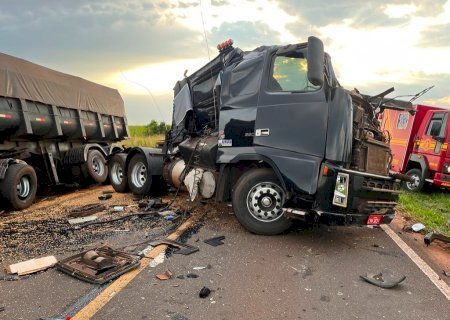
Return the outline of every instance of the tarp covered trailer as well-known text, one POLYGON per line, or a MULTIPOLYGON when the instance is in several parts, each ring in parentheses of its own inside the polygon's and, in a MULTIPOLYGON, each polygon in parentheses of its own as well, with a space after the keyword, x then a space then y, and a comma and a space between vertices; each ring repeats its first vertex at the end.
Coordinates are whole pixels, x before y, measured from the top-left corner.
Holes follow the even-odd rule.
POLYGON ((11 207, 16 210, 28 207, 33 202, 38 184, 45 185, 71 183, 89 178, 97 182, 104 182, 107 177, 107 168, 105 159, 114 149, 112 143, 129 137, 123 101, 118 91, 80 78, 49 69, 31 62, 4 54, 0 54, 0 198, 0 207, 11 207))

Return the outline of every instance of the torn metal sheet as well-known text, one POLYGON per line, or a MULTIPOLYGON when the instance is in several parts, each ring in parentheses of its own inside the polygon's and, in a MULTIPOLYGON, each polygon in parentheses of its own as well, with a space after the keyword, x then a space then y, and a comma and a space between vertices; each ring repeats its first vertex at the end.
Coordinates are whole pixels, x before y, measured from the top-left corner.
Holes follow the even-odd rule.
POLYGON ((177 254, 188 255, 193 253, 199 251, 199 248, 194 246, 167 239, 164 239, 160 240, 154 241, 149 244, 153 247, 155 247, 164 244, 174 248, 177 249, 172 253, 177 254))
POLYGON ((100 204, 94 203, 96 204, 90 204, 75 208, 69 212, 69 217, 74 218, 82 217, 92 215, 98 212, 102 211, 106 209, 106 205, 100 204))
POLYGON ((204 240, 204 243, 206 243, 212 246, 218 246, 224 244, 223 240, 225 239, 225 236, 219 236, 204 240))
POLYGON ((29 260, 10 265, 5 268, 6 273, 11 274, 16 274, 20 276, 42 271, 54 266, 58 261, 54 256, 41 257, 43 258, 33 259, 29 260))
POLYGON ((406 279, 406 276, 395 276, 392 272, 388 270, 384 270, 384 271, 377 274, 371 274, 369 273, 365 275, 360 275, 361 278, 366 281, 376 286, 383 288, 387 288, 387 289, 395 287, 406 279))
POLYGON ((424 237, 424 241, 427 246, 431 244, 434 240, 438 240, 443 242, 450 243, 450 237, 434 232, 430 232, 424 237))
POLYGON ((84 281, 96 284, 102 284, 115 278, 126 272, 140 266, 140 257, 127 253, 115 250, 109 247, 105 246, 96 249, 87 251, 65 259, 56 264, 57 269, 77 278, 84 281))
POLYGON ((99 218, 95 215, 91 215, 89 216, 82 217, 71 219, 69 219, 68 222, 71 226, 72 225, 80 224, 97 220, 99 218))

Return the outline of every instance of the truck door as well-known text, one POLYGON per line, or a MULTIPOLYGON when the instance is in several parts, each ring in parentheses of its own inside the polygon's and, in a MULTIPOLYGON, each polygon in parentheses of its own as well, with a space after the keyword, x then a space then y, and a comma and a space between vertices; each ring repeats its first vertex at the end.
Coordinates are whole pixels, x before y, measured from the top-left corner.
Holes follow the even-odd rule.
POLYGON ((263 147, 270 152, 272 158, 286 175, 292 178, 295 184, 302 190, 309 193, 315 193, 319 167, 325 153, 328 111, 324 88, 315 86, 308 81, 307 74, 306 48, 285 52, 274 52, 269 57, 270 66, 266 70, 263 76, 261 92, 256 115, 254 145, 263 147))
POLYGON ((423 132, 422 136, 417 137, 414 147, 418 154, 422 154, 426 156, 429 165, 429 169, 438 172, 441 158, 441 152, 444 152, 446 148, 444 147, 449 113, 445 112, 433 111, 427 119, 429 121, 422 125, 421 132, 423 132))

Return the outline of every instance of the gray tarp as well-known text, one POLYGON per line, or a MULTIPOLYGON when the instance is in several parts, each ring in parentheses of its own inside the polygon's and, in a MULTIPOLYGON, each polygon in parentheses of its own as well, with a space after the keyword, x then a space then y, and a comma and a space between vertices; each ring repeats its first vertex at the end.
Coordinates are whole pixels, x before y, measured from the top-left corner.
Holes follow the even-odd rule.
POLYGON ((0 53, 0 96, 19 98, 67 108, 71 108, 111 115, 123 117, 125 116, 124 104, 122 98, 117 90, 88 81, 81 78, 69 75, 14 57, 0 53))
POLYGON ((183 87, 175 97, 174 100, 174 116, 173 114, 175 125, 177 126, 180 124, 185 117, 188 111, 193 109, 190 90, 188 84, 185 84, 183 87))

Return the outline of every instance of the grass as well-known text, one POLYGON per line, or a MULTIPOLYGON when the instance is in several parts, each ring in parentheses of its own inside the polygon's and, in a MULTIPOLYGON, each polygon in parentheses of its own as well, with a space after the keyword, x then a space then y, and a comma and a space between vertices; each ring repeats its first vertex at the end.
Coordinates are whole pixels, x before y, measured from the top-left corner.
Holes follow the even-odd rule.
POLYGON ((164 140, 164 134, 158 135, 147 135, 147 131, 146 126, 141 126, 129 126, 130 133, 131 137, 129 139, 121 141, 121 145, 129 147, 137 146, 150 147, 155 147, 158 141, 164 140))
POLYGON ((426 227, 426 231, 435 231, 450 236, 450 228, 447 223, 450 219, 450 193, 446 192, 436 192, 431 193, 421 193, 403 192, 400 196, 398 208, 403 212, 405 216, 412 218, 414 221, 423 223, 426 227))

